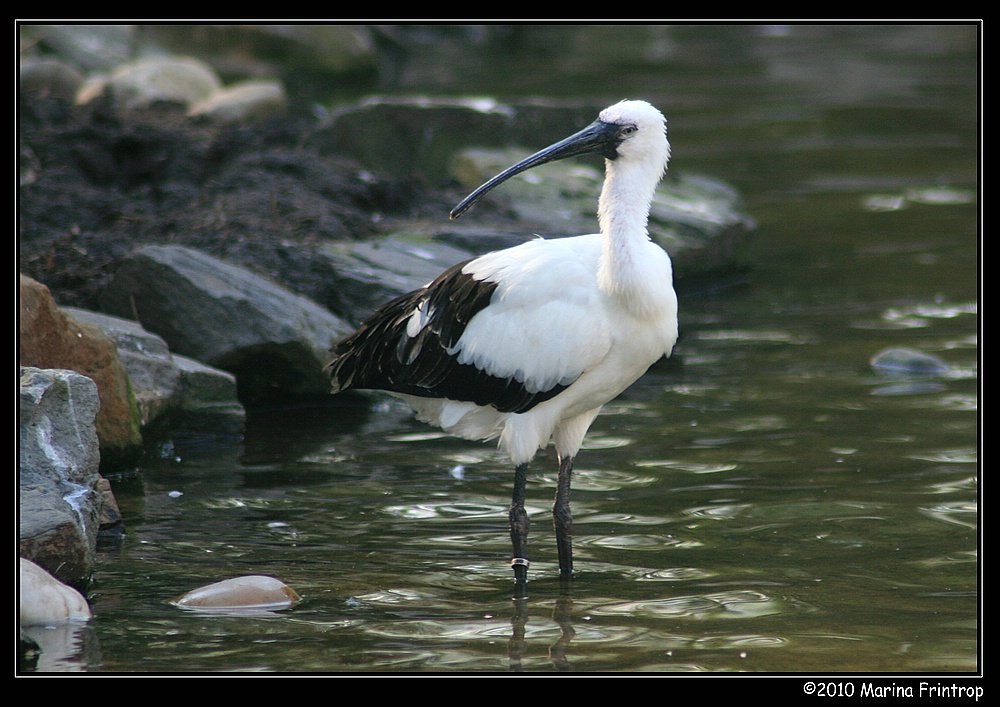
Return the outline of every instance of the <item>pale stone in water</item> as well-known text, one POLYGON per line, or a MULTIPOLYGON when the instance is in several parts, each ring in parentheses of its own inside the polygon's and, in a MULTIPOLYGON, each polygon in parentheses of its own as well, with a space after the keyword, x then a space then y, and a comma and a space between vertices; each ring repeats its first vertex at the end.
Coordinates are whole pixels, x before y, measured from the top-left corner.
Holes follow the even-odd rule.
POLYGON ((279 609, 288 608, 300 601, 299 595, 280 580, 265 576, 244 576, 221 581, 191 591, 176 599, 171 603, 184 608, 207 609, 279 609))
POLYGON ((36 564, 24 558, 20 558, 19 567, 19 618, 21 626, 56 625, 74 621, 87 621, 91 616, 91 611, 85 599, 78 591, 67 585, 61 583, 36 564))
POLYGON ((871 358, 870 364, 877 372, 889 375, 918 375, 925 376, 942 375, 948 372, 949 368, 948 364, 938 357, 921 351, 903 347, 896 347, 882 350, 871 358))

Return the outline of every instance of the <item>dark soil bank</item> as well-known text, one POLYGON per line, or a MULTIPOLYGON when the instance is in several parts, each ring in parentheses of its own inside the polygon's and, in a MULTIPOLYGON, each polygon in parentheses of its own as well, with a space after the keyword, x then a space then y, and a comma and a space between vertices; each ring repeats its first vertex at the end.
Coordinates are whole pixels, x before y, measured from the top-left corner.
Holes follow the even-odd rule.
POLYGON ((393 178, 374 173, 342 155, 323 154, 308 145, 308 136, 316 127, 315 118, 299 115, 261 123, 225 126, 198 124, 170 107, 146 113, 120 114, 101 101, 79 108, 57 99, 27 97, 19 105, 20 150, 19 241, 19 270, 48 285, 60 304, 99 309, 98 296, 120 258, 139 245, 153 243, 184 244, 243 265, 329 307, 338 300, 335 281, 310 254, 321 241, 369 238, 387 218, 446 214, 453 198, 433 194, 419 179, 393 178))

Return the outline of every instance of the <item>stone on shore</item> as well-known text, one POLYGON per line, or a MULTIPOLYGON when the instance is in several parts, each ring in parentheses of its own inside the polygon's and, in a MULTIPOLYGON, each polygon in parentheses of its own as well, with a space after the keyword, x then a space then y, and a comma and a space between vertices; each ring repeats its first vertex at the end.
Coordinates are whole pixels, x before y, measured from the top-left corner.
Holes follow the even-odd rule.
POLYGON ((100 405, 95 424, 102 451, 105 455, 128 454, 141 446, 140 418, 127 373, 118 355, 115 343, 94 325, 70 318, 57 306, 47 287, 21 274, 19 288, 19 361, 22 365, 45 369, 64 369, 76 371, 95 382, 100 398, 100 405))
POLYGON ((62 581, 78 585, 85 583, 94 567, 96 540, 104 494, 98 489, 100 455, 94 421, 99 404, 97 388, 90 379, 72 371, 21 367, 19 409, 19 553, 42 566, 62 581))
POLYGON ((21 556, 19 560, 19 626, 52 626, 74 621, 85 621, 91 618, 90 607, 82 594, 75 589, 62 583, 36 564, 21 556))
POLYGON ((146 330, 138 322, 118 317, 76 308, 62 308, 73 319, 95 325, 114 341, 129 376, 144 430, 159 422, 190 427, 196 426, 202 431, 214 431, 224 434, 241 433, 245 422, 245 410, 238 400, 236 379, 233 375, 183 356, 172 354, 163 338, 146 330))
POLYGON ((177 246, 145 246, 123 260, 102 297, 103 310, 140 321, 144 328, 161 336, 173 351, 235 374, 243 402, 328 395, 329 383, 324 371, 332 344, 350 332, 349 326, 321 306, 243 268, 189 248, 177 246))

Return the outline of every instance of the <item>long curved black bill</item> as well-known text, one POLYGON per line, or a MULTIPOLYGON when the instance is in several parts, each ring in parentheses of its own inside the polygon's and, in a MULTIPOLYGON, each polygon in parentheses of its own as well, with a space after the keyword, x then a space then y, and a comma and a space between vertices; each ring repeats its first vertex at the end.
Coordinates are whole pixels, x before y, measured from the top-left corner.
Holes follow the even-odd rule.
POLYGON ((609 159, 615 159, 617 155, 617 147, 621 141, 618 125, 598 120, 582 130, 535 153, 493 177, 471 193, 450 211, 450 220, 458 219, 489 191, 515 175, 542 164, 583 154, 598 153, 609 159))

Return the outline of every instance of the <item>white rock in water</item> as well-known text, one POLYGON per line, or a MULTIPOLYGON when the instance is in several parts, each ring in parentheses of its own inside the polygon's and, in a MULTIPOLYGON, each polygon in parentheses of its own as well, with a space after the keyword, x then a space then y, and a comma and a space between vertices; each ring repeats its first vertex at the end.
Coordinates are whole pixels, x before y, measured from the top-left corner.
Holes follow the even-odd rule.
POLYGON ((948 364, 938 357, 918 350, 902 347, 895 347, 882 350, 871 358, 870 365, 878 372, 889 375, 916 375, 927 376, 942 375, 948 372, 949 368, 948 364))
POLYGON ((245 576, 225 580, 193 590, 176 599, 172 603, 183 608, 225 610, 249 609, 254 610, 275 610, 289 608, 300 601, 299 595, 280 580, 265 576, 245 576))
POLYGON ((76 590, 58 581, 39 566, 27 559, 20 557, 19 568, 19 617, 21 626, 56 625, 74 621, 85 621, 91 618, 91 611, 84 597, 76 590))

